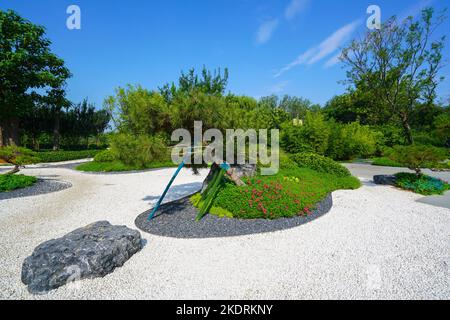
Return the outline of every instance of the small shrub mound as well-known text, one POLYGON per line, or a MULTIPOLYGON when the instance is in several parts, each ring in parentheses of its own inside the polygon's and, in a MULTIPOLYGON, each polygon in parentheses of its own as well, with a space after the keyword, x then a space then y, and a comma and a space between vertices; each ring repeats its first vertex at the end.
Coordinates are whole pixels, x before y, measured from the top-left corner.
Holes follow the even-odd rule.
POLYGON ((65 161, 76 160, 95 157, 102 150, 88 150, 72 151, 68 151, 61 150, 57 151, 52 151, 38 152, 37 154, 41 161, 45 163, 60 162, 65 161))
POLYGON ((385 157, 381 157, 377 158, 373 158, 372 161, 372 165, 376 166, 380 166, 397 167, 403 167, 403 165, 398 162, 397 162, 385 157))
POLYGON ((396 173, 396 185, 400 188, 424 195, 432 195, 437 194, 442 195, 446 190, 450 190, 450 185, 443 181, 439 179, 424 175, 417 176, 417 174, 409 173, 396 173))
POLYGON ((292 156, 292 160, 300 167, 309 168, 316 171, 320 172, 327 173, 340 177, 344 177, 351 176, 351 174, 349 170, 343 166, 329 158, 312 153, 299 153, 292 156))
POLYGON ((113 153, 109 150, 105 150, 99 153, 94 157, 94 161, 99 162, 112 162, 116 159, 113 153))
POLYGON ((36 183, 37 179, 35 177, 31 176, 20 175, 8 174, 3 174, 5 175, 0 175, 0 192, 5 192, 14 190, 31 186, 35 183, 36 183))
MULTIPOLYGON (((309 214, 315 209, 315 205, 326 197, 330 192, 340 189, 356 189, 360 187, 360 183, 358 179, 352 176, 340 177, 331 174, 321 173, 306 168, 282 169, 279 174, 272 176, 259 176, 243 179, 247 186, 239 187, 230 182, 224 182, 209 213, 222 217, 246 219, 267 219, 288 218, 298 216, 305 216, 309 214)), ((190 199, 194 206, 201 207, 198 195, 190 199)))

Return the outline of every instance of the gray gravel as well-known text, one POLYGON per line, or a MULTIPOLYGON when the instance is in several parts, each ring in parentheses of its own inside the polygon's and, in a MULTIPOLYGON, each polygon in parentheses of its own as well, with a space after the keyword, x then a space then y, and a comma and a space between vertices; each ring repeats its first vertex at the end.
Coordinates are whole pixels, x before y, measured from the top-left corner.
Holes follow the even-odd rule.
POLYGON ((4 192, 0 193, 0 201, 3 200, 18 198, 33 196, 41 195, 59 191, 64 190, 71 187, 72 185, 71 183, 63 181, 52 180, 46 179, 38 179, 38 181, 33 185, 29 187, 18 189, 8 192, 4 192))
POLYGON ((156 235, 179 238, 202 238, 229 237, 271 232, 297 227, 308 222, 312 221, 329 212, 332 206, 332 197, 330 193, 326 198, 316 205, 316 209, 308 216, 301 216, 290 218, 284 218, 273 220, 257 219, 249 220, 222 218, 212 215, 207 215, 200 221, 195 221, 198 211, 190 202, 188 197, 168 203, 162 205, 153 219, 149 222, 147 219, 152 210, 147 211, 138 216, 135 222, 137 227, 143 231, 156 235))

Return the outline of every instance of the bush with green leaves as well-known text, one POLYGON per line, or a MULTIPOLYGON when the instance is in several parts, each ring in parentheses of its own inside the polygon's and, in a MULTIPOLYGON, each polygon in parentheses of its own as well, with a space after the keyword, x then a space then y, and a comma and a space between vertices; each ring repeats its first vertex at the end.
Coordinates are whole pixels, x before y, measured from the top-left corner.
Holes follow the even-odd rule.
POLYGON ((30 186, 32 186, 37 180, 35 177, 16 174, 2 174, 4 175, 0 175, 0 192, 6 192, 30 186))
POLYGON ((36 163, 40 161, 40 157, 38 157, 36 152, 22 147, 12 146, 0 147, 0 158, 6 162, 11 164, 20 166, 28 164, 36 163))
POLYGON ((281 137, 280 144, 288 153, 313 152, 324 155, 328 147, 328 140, 331 131, 329 123, 327 122, 322 114, 318 112, 308 112, 302 125, 295 125, 291 123, 287 123, 282 126, 281 137))
POLYGON ((82 159, 91 158, 95 157, 101 150, 79 150, 75 151, 69 150, 60 150, 56 151, 45 151, 37 153, 39 158, 40 158, 40 162, 48 163, 57 162, 76 160, 82 159))
MULTIPOLYGON (((221 217, 245 219, 268 219, 289 218, 297 216, 306 216, 312 213, 317 203, 324 199, 329 193, 339 189, 356 189, 360 187, 360 181, 353 176, 340 177, 330 174, 322 173, 306 168, 295 168, 297 169, 281 170, 276 176, 258 176, 244 179, 246 186, 238 187, 232 182, 223 182, 221 189, 213 203, 210 213, 221 217)), ((201 206, 199 195, 190 199, 194 206, 201 206)))
POLYGON ((299 167, 311 168, 310 169, 320 172, 327 173, 340 177, 352 176, 349 170, 340 164, 329 158, 313 153, 297 153, 299 154, 292 155, 291 158, 299 167))
POLYGON ((111 150, 105 150, 99 153, 94 157, 94 161, 99 162, 112 162, 116 160, 116 157, 111 150))
POLYGON ((153 162, 167 159, 168 150, 163 139, 155 136, 148 136, 144 135, 134 136, 130 134, 125 134, 118 134, 112 138, 111 147, 111 151, 119 161, 127 165, 134 166, 138 168, 145 168, 153 162))
POLYGON ((396 186, 403 189, 408 190, 424 195, 436 195, 434 194, 442 195, 446 190, 450 190, 450 185, 447 183, 439 179, 425 175, 416 176, 416 174, 408 173, 396 173, 396 186))
POLYGON ((357 157, 361 157, 366 158, 375 154, 379 149, 382 139, 382 133, 372 130, 367 126, 360 125, 357 121, 349 124, 334 124, 332 132, 329 141, 329 146, 327 152, 327 156, 337 160, 351 160, 357 157))
POLYGON ((408 168, 415 171, 419 177, 422 173, 420 169, 430 167, 434 163, 440 162, 446 160, 448 156, 444 150, 432 146, 418 145, 411 145, 409 146, 396 146, 387 154, 388 158, 394 161, 399 163, 408 168))

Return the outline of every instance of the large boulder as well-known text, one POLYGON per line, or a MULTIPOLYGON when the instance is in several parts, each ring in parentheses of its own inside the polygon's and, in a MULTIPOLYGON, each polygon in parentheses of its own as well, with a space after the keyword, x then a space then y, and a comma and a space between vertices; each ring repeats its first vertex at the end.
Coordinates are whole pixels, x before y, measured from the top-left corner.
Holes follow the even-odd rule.
POLYGON ((142 248, 142 242, 140 233, 125 226, 114 226, 106 221, 99 221, 71 232, 61 238, 45 242, 36 247, 32 255, 25 259, 22 268, 22 282, 27 285, 30 292, 36 294, 45 293, 75 280, 87 278, 102 277, 112 272, 115 268, 123 265, 128 259, 142 248))
POLYGON ((396 186, 396 177, 392 175, 375 175, 373 178, 374 183, 380 185, 385 185, 396 186))

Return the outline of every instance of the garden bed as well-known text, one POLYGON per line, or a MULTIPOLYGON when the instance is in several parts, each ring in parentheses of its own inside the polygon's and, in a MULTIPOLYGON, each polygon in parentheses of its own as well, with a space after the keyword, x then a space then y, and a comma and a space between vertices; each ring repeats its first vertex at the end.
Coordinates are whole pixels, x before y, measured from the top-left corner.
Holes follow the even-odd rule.
POLYGON ((282 218, 273 220, 259 219, 243 219, 223 218, 210 214, 206 215, 202 220, 196 221, 198 210, 190 203, 190 196, 185 198, 168 203, 162 205, 154 218, 150 221, 147 220, 151 210, 145 212, 139 215, 135 221, 136 226, 141 230, 148 233, 161 236, 177 238, 205 238, 228 237, 247 235, 252 234, 272 232, 296 227, 314 220, 329 212, 332 207, 332 195, 328 194, 325 199, 319 202, 309 215, 290 218, 282 218))
POLYGON ((37 179, 37 182, 30 186, 24 188, 18 189, 8 192, 0 192, 0 201, 9 199, 40 195, 45 194, 51 193, 64 190, 69 188, 73 185, 71 183, 63 181, 52 180, 42 179, 37 179))

